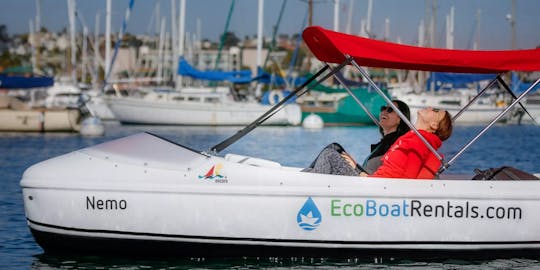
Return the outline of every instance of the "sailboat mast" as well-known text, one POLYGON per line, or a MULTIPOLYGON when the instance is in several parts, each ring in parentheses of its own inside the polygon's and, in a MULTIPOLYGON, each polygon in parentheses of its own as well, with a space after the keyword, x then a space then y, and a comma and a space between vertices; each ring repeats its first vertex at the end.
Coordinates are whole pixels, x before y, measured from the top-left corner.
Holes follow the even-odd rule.
POLYGON ((217 70, 218 70, 221 57, 221 55, 225 40, 226 37, 228 32, 229 23, 233 13, 236 0, 232 0, 231 3, 228 14, 227 19, 225 24, 225 28, 220 40, 220 43, 218 49, 215 65, 214 69, 217 70))
POLYGON ((111 61, 111 16, 112 8, 111 1, 113 0, 106 0, 106 16, 105 47, 105 76, 110 73, 111 61))
POLYGON ((512 0, 512 10, 510 22, 511 23, 512 35, 512 50, 515 50, 516 48, 516 31, 515 22, 516 24, 515 15, 515 7, 516 1, 514 0, 512 0))
POLYGON ((157 70, 157 79, 160 84, 163 82, 163 59, 164 61, 163 55, 165 35, 165 18, 162 18, 161 21, 160 32, 158 48, 157 70))
POLYGON ((368 0, 367 16, 366 21, 366 33, 368 37, 373 37, 371 30, 372 12, 373 1, 372 0, 368 0))
POLYGON ((436 30, 436 9, 437 11, 436 2, 438 1, 434 0, 432 2, 432 9, 430 29, 430 47, 436 47, 436 40, 435 36, 436 30))
POLYGON ((390 39, 390 20, 389 18, 385 18, 384 25, 384 39, 382 40, 389 41, 390 39))
POLYGON ((185 18, 186 4, 186 0, 180 0, 179 14, 179 32, 178 55, 173 61, 173 62, 176 67, 174 70, 176 70, 176 72, 173 76, 177 77, 176 84, 176 90, 180 91, 182 87, 183 80, 182 76, 179 76, 177 71, 179 60, 179 58, 184 56, 185 33, 185 18))
POLYGON ((88 30, 87 26, 84 26, 83 29, 83 37, 82 50, 81 69, 82 67, 81 74, 81 82, 85 83, 86 81, 86 77, 87 59, 88 61, 87 52, 87 46, 88 48, 87 42, 88 34, 88 30))
POLYGON ((177 69, 178 65, 175 65, 176 60, 178 57, 178 53, 177 46, 178 42, 177 37, 178 32, 177 27, 178 26, 177 19, 177 13, 176 4, 177 0, 171 0, 171 50, 170 52, 172 56, 171 59, 171 67, 172 77, 175 82, 176 85, 177 81, 176 78, 177 69))
POLYGON ((36 72, 37 71, 36 64, 36 43, 34 27, 34 23, 31 19, 29 22, 29 40, 31 47, 31 62, 33 70, 33 72, 36 72))
POLYGON ((312 26, 313 24, 313 0, 308 0, 308 26, 312 26))
POLYGON ((94 61, 93 65, 94 65, 93 69, 92 84, 94 89, 97 89, 99 69, 100 64, 99 61, 100 56, 99 55, 99 38, 100 14, 96 13, 95 23, 94 34, 94 61))
POLYGON ((334 0, 334 25, 333 30, 337 32, 339 31, 339 0, 334 0))
POLYGON ((76 68, 76 53, 75 34, 76 36, 75 29, 75 0, 67 0, 69 14, 68 14, 70 29, 70 33, 71 55, 71 80, 73 84, 77 83, 76 68))
POLYGON ((348 16, 347 21, 346 29, 346 33, 351 34, 352 34, 352 23, 353 9, 354 4, 353 0, 349 0, 348 16))
POLYGON ((450 10, 450 14, 446 16, 446 48, 449 49, 454 49, 454 16, 455 8, 452 6, 450 10))
POLYGON ((39 49, 40 45, 41 22, 41 0, 37 0, 35 1, 36 9, 35 27, 34 36, 34 40, 37 47, 35 48, 37 48, 35 52, 35 63, 32 67, 36 70, 39 70, 40 60, 40 53, 39 49))
MULTIPOLYGON (((264 0, 258 0, 258 12, 257 33, 257 52, 256 50, 257 56, 256 63, 258 68, 262 68, 262 55, 263 33, 264 11, 264 0)), ((255 92, 255 96, 257 97, 261 96, 261 84, 257 84, 255 92)))
POLYGON ((479 43, 480 41, 480 29, 481 13, 481 9, 478 9, 476 13, 476 31, 475 40, 473 46, 473 50, 478 50, 480 45, 479 43))

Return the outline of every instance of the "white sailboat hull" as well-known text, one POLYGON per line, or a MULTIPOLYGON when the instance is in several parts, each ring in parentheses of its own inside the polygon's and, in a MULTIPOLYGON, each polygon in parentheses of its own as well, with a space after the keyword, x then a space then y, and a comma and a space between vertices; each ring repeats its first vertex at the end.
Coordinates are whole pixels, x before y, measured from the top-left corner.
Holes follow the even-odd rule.
POLYGON ((161 252, 174 252, 173 246, 185 251, 182 247, 214 248, 213 252, 224 253, 305 250, 336 253, 363 250, 400 250, 404 249, 469 251, 535 249, 540 248, 540 216, 537 211, 540 207, 540 181, 491 181, 451 180, 417 181, 398 179, 365 178, 305 173, 298 168, 284 167, 275 162, 230 154, 224 157, 206 156, 154 136, 143 133, 84 149, 36 164, 24 173, 21 184, 28 224, 39 244, 46 250, 99 250, 107 247, 126 248, 131 253, 138 243, 151 244, 161 252))
MULTIPOLYGON (((394 90, 392 94, 394 97, 403 101, 408 104, 411 114, 411 122, 415 122, 418 111, 429 106, 443 110, 447 110, 452 116, 456 116, 460 111, 476 94, 475 92, 467 89, 455 90, 448 93, 434 93, 426 92, 418 94, 412 93, 405 93, 394 90)), ((506 108, 506 103, 497 104, 495 100, 488 98, 484 98, 474 103, 457 118, 454 122, 457 124, 486 124, 490 122, 500 113, 506 108)), ((499 121, 507 121, 510 115, 510 113, 502 117, 499 121)))
MULTIPOLYGON (((471 108, 464 112, 456 119, 455 123, 460 124, 470 125, 479 124, 486 124, 492 121, 504 108, 491 107, 481 108, 471 108)), ((431 105, 427 104, 423 106, 410 105, 411 118, 411 122, 415 123, 418 111, 419 111, 431 105)), ((432 106, 432 107, 447 111, 453 116, 460 112, 460 108, 444 106, 438 105, 440 106, 432 106)), ((506 121, 508 117, 503 115, 502 122, 506 121)))
MULTIPOLYGON (((109 98, 108 103, 110 108, 117 120, 123 123, 142 124, 179 125, 246 125, 252 122, 269 110, 270 106, 253 103, 229 102, 217 103, 162 101, 158 102, 137 98, 124 97, 120 98, 109 98)), ((290 104, 267 120, 264 124, 271 125, 298 125, 301 121, 301 112, 299 106, 295 104, 290 104)))

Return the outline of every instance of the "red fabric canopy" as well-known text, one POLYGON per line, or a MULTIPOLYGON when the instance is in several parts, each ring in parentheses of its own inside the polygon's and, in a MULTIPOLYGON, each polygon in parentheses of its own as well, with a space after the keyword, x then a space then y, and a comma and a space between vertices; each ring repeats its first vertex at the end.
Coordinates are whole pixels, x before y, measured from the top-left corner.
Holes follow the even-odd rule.
POLYGON ((496 51, 482 51, 441 49, 418 47, 398 44, 364 38, 332 31, 317 26, 313 26, 305 29, 302 35, 305 42, 312 52, 320 61, 332 63, 341 63, 345 61, 345 54, 351 55, 360 66, 387 68, 445 72, 468 73, 497 73, 509 71, 540 71, 540 49, 496 51))

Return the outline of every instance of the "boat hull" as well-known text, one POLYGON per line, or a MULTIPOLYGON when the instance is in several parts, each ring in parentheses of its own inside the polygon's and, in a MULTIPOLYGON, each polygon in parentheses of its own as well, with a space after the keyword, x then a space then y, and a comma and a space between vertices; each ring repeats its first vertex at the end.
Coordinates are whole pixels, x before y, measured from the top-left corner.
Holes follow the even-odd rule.
MULTIPOLYGON (((374 121, 369 116, 357 103, 351 96, 341 91, 336 93, 328 93, 324 94, 324 99, 315 97, 303 97, 301 100, 302 120, 313 113, 320 116, 326 126, 356 126, 375 125, 374 121)), ((365 88, 351 89, 355 95, 377 120, 380 113, 380 107, 386 104, 383 98, 373 91, 369 91, 365 88)))
POLYGON ((47 251, 86 249, 99 252, 105 242, 110 247, 128 246, 132 243, 149 243, 167 249, 172 246, 180 248, 207 247, 227 254, 236 252, 240 255, 246 250, 272 253, 281 249, 300 252, 315 250, 326 253, 396 250, 426 250, 478 251, 540 249, 540 216, 537 210, 540 206, 539 181, 482 181, 460 180, 411 181, 314 174, 301 172, 299 168, 284 167, 275 162, 230 154, 224 157, 207 156, 147 134, 139 134, 75 152, 36 164, 25 172, 21 184, 28 224, 39 244, 47 251))
POLYGON ((77 131, 80 127, 79 127, 81 115, 78 109, 34 109, 24 110, 4 109, 0 109, 0 131, 27 132, 71 131, 77 131))
MULTIPOLYGON (((420 94, 410 93, 404 93, 397 91, 392 92, 394 97, 403 101, 408 104, 411 114, 411 122, 415 123, 418 111, 428 107, 433 107, 448 111, 452 116, 456 116, 462 109, 477 94, 468 90, 455 90, 445 94, 437 94, 426 92, 420 94)), ((504 103, 498 104, 495 101, 488 98, 485 98, 474 103, 457 118, 453 121, 457 124, 471 125, 478 124, 486 124, 490 122, 507 107, 504 103)), ((509 112, 498 121, 506 122, 510 116, 509 112)))
MULTIPOLYGON (((138 98, 122 97, 124 98, 112 98, 108 99, 108 104, 116 119, 122 123, 131 124, 183 125, 210 125, 214 126, 227 125, 248 125, 269 110, 272 106, 253 103, 220 103, 184 102, 161 102, 149 101, 138 98)), ((284 109, 279 111, 267 120, 264 124, 269 125, 296 125, 300 124, 301 116, 300 108, 295 104, 289 104, 284 109)))
POLYGON ((206 242, 163 240, 151 240, 100 237, 88 237, 63 233, 52 233, 29 228, 36 241, 47 253, 60 254, 81 254, 116 255, 154 257, 227 257, 282 256, 288 258, 293 257, 342 258, 363 258, 387 256, 394 259, 399 258, 411 259, 416 258, 449 258, 449 257, 478 259, 485 258, 512 258, 535 257, 540 255, 540 251, 534 248, 512 249, 505 248, 495 249, 460 250, 452 249, 423 249, 373 248, 324 248, 301 246, 292 247, 288 246, 266 245, 256 243, 246 244, 228 244, 218 243, 214 241, 206 242))

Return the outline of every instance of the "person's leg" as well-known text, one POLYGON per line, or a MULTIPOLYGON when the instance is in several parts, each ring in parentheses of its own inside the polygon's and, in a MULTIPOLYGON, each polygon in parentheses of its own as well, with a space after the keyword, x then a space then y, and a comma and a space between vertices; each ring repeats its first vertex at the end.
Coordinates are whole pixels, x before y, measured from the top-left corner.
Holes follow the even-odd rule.
POLYGON ((344 150, 339 144, 334 143, 325 147, 318 156, 313 162, 310 167, 303 170, 305 172, 328 174, 343 175, 356 176, 360 173, 355 169, 354 169, 345 161, 341 155, 344 150))

